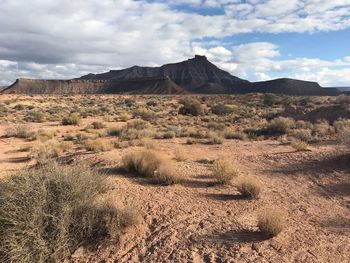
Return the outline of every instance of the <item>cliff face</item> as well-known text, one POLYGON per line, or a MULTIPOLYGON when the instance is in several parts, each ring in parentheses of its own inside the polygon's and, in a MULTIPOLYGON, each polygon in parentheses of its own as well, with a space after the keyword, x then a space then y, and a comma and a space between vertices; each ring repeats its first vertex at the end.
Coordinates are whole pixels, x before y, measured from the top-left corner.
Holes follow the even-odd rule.
POLYGON ((220 69, 212 63, 208 61, 206 57, 196 55, 195 57, 178 63, 168 64, 158 67, 144 67, 134 66, 130 68, 119 70, 112 70, 108 72, 100 74, 89 74, 76 79, 68 80, 41 80, 19 79, 1 93, 7 93, 48 94, 87 94, 110 93, 151 94, 183 94, 190 93, 213 94, 227 94, 257 92, 266 93, 276 93, 292 95, 336 95, 340 92, 335 89, 323 89, 318 83, 291 79, 279 79, 261 82, 250 82, 231 75, 227 72, 220 69))
POLYGON ((12 85, 3 90, 3 93, 8 94, 19 94, 23 93, 28 94, 86 94, 103 93, 108 85, 108 81, 96 81, 74 80, 45 80, 23 79, 17 79, 12 85))

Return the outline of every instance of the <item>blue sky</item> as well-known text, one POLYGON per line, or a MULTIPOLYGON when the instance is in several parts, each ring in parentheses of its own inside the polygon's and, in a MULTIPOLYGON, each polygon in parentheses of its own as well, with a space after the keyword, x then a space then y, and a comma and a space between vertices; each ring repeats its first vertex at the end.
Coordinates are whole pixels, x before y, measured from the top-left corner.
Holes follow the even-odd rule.
POLYGON ((82 1, 56 0, 3 0, 0 7, 0 85, 7 85, 19 77, 61 79, 77 77, 90 72, 102 72, 136 65, 155 66, 184 60, 197 54, 206 55, 210 61, 234 75, 252 81, 264 80, 281 77, 288 77, 316 81, 325 86, 350 86, 350 0, 186 0, 103 0, 88 0, 82 1))

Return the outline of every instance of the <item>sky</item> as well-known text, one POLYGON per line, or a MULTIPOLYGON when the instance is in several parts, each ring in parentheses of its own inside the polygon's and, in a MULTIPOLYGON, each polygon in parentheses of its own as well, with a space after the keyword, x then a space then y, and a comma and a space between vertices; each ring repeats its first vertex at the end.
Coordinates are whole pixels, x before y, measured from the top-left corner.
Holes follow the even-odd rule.
POLYGON ((89 73, 98 73, 137 65, 144 66, 155 66, 182 61, 192 57, 196 54, 205 55, 214 64, 236 76, 253 81, 258 81, 282 77, 287 77, 320 82, 323 87, 338 86, 350 86, 350 0, 187 0, 43 0, 0 0, 0 85, 8 85, 20 77, 51 79, 65 79, 74 78, 89 73))

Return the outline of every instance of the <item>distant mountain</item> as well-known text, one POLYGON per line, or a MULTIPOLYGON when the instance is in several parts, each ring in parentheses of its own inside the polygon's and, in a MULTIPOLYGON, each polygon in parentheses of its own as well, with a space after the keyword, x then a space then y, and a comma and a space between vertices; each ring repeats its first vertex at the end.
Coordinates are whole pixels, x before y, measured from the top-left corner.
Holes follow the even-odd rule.
POLYGON ((341 87, 334 87, 337 89, 341 91, 350 91, 350 87, 347 87, 343 86, 341 87))
POLYGON ((146 67, 134 66, 129 68, 118 70, 112 70, 108 72, 99 74, 89 74, 76 79, 66 80, 41 80, 19 79, 1 93, 55 94, 87 94, 110 93, 116 94, 120 93, 139 94, 185 94, 189 93, 204 94, 227 94, 257 92, 268 93, 276 93, 294 95, 336 95, 340 92, 336 89, 324 89, 317 83, 291 79, 279 79, 261 82, 250 82, 231 75, 227 72, 220 69, 212 63, 204 56, 195 55, 195 57, 178 63, 168 64, 158 67, 146 67))

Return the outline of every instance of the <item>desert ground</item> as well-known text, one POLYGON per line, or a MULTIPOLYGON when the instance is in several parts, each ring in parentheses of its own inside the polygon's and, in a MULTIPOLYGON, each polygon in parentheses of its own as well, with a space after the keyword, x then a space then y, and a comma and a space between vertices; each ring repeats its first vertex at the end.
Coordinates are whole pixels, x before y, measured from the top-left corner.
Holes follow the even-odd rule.
POLYGON ((83 164, 103 174, 110 184, 108 194, 137 213, 138 222, 125 229, 116 242, 102 241, 90 246, 76 247, 66 262, 310 262, 350 262, 350 150, 349 145, 350 131, 349 98, 345 96, 331 97, 294 97, 256 94, 222 96, 195 96, 184 98, 180 96, 123 96, 119 95, 81 96, 0 95, 0 175, 3 180, 22 170, 34 169, 37 165, 55 161, 64 165, 73 166, 83 164), (124 168, 123 159, 126 155, 141 150, 155 152, 165 158, 168 166, 173 167, 176 180, 155 182, 124 168), (273 237, 259 230, 257 219, 259 214, 272 209, 283 209, 285 218, 282 231, 273 237), (213 167, 218 159, 227 160, 235 170, 235 176, 224 183, 219 183, 213 172, 213 167), (248 197, 240 191, 238 185, 247 178, 253 178, 260 191, 258 196, 248 197))

